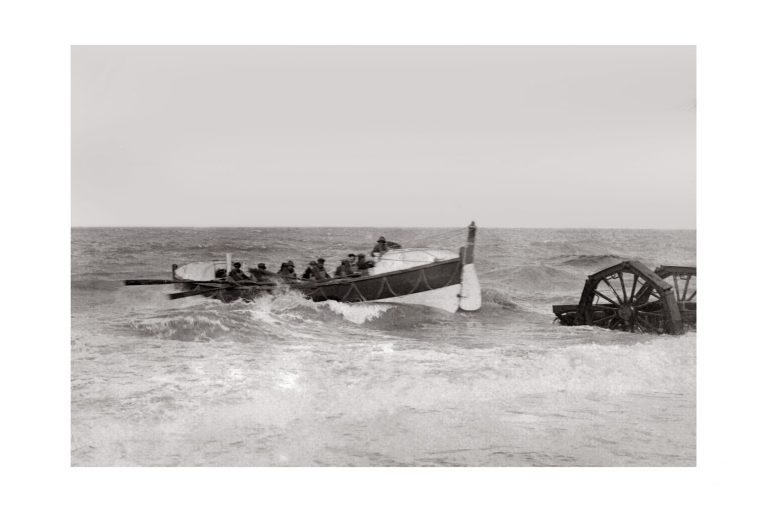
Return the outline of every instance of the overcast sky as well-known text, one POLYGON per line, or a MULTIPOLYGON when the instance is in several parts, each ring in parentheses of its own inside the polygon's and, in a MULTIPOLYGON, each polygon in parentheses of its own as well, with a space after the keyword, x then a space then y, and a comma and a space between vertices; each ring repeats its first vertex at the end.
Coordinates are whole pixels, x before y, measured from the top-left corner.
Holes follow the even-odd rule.
POLYGON ((486 47, 353 47, 136 47, 73 47, 72 56, 72 224, 80 226, 463 226, 473 219, 484 227, 562 227, 695 228, 695 47, 486 47))

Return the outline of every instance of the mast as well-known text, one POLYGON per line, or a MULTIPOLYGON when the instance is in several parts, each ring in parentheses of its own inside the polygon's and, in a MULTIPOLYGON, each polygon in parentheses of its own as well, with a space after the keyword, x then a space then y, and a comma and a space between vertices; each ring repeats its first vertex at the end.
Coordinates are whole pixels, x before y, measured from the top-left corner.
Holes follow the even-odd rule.
POLYGON ((475 311, 480 309, 482 301, 482 294, 474 263, 474 251, 476 231, 476 225, 473 220, 468 228, 468 238, 465 246, 461 248, 462 268, 459 308, 465 311, 475 311))
POLYGON ((472 221, 468 228, 468 235, 467 242, 465 248, 463 252, 463 258, 462 262, 464 265, 473 263, 474 259, 474 249, 476 233, 476 225, 474 221, 472 221))

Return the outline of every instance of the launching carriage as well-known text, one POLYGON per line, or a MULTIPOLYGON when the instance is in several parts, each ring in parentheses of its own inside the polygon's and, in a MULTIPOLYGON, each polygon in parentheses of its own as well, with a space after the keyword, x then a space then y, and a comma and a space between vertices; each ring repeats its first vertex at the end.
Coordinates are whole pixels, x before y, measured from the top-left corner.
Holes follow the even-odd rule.
POLYGON ((587 277, 578 305, 553 305, 553 311, 562 325, 591 325, 610 329, 646 333, 683 334, 687 328, 696 328, 696 267, 682 266, 659 266, 653 271, 638 261, 624 261, 587 277))

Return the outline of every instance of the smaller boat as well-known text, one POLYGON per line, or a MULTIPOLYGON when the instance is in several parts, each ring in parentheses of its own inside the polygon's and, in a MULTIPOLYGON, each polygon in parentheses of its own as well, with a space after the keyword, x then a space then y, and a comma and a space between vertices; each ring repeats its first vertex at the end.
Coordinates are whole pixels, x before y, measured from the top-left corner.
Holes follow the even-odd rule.
POLYGON ((198 262, 172 266, 172 280, 128 280, 125 285, 164 284, 177 284, 183 291, 171 294, 168 298, 175 299, 197 295, 228 302, 239 300, 251 300, 265 293, 274 293, 280 289, 290 289, 298 291, 315 302, 332 300, 347 303, 364 302, 410 304, 421 305, 441 309, 452 313, 459 310, 474 311, 481 308, 481 290, 474 263, 474 253, 476 226, 473 221, 469 226, 466 244, 456 252, 443 249, 409 248, 392 249, 373 257, 374 267, 369 269, 366 275, 360 274, 322 280, 273 277, 270 281, 228 281, 225 277, 232 268, 231 254, 222 261, 198 262))

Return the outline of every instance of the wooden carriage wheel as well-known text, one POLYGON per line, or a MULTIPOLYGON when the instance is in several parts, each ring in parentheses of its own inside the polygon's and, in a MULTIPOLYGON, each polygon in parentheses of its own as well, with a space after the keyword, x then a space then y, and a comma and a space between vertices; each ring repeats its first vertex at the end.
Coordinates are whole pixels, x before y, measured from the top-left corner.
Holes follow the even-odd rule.
POLYGON ((674 290, 683 323, 686 327, 696 328, 696 298, 697 292, 696 267, 684 266, 660 266, 655 269, 655 273, 670 284, 674 290))
POLYGON ((626 261, 603 270, 588 277, 579 304, 579 315, 584 324, 632 332, 680 334, 684 331, 676 295, 672 285, 668 283, 644 265, 635 261, 626 261))

